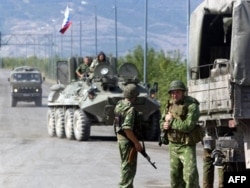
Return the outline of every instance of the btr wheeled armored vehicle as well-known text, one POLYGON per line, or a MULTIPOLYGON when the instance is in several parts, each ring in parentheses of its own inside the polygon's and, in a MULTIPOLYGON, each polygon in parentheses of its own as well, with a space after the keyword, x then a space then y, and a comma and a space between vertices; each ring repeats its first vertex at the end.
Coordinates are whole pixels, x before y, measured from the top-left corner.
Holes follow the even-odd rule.
MULTIPOLYGON (((140 93, 135 103, 135 108, 142 113, 142 117, 143 135, 145 140, 157 140, 159 136, 160 132, 159 122, 160 116, 159 112, 160 106, 159 102, 149 97, 149 86, 140 82, 138 78, 138 71, 136 66, 131 63, 123 63, 117 71, 116 63, 104 64, 99 64, 90 77, 86 77, 80 80, 76 76, 75 71, 80 61, 79 58, 70 57, 68 61, 61 61, 57 62, 57 73, 58 83, 52 86, 51 87, 51 91, 48 97, 48 102, 47 125, 49 135, 61 138, 75 139, 79 141, 85 141, 89 139, 90 135, 91 125, 113 125, 114 115, 114 108, 118 101, 123 98, 123 89, 126 84, 131 83, 135 83, 140 93)), ((156 82, 153 86, 157 91, 158 86, 156 82)))
POLYGON ((35 102, 36 106, 41 106, 42 104, 42 82, 43 82, 45 78, 43 78, 41 72, 36 68, 28 66, 21 66, 15 68, 11 71, 10 78, 8 78, 9 83, 10 81, 11 91, 11 106, 14 107, 17 105, 18 101, 33 102, 35 102))

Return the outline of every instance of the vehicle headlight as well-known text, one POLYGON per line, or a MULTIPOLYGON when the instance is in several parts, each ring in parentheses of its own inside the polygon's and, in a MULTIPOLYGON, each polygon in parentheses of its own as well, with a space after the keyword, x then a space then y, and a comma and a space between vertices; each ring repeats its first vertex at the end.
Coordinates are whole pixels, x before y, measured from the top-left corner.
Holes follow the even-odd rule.
POLYGON ((34 90, 37 92, 39 92, 39 89, 37 88, 34 90))
POLYGON ((109 70, 108 68, 102 68, 101 70, 101 74, 104 75, 108 74, 109 70))
POLYGON ((16 88, 15 87, 13 91, 16 93, 18 92, 18 89, 16 88))

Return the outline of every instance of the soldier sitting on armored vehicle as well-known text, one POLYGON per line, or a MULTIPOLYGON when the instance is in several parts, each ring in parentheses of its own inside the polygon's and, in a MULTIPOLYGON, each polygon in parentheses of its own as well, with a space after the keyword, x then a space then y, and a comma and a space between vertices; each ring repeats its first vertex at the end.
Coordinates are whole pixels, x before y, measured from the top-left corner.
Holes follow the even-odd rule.
POLYGON ((93 72, 94 72, 96 66, 100 64, 101 63, 105 63, 109 64, 109 62, 106 57, 105 53, 101 51, 98 55, 97 58, 95 58, 92 62, 90 66, 90 71, 93 72))
POLYGON ((93 79, 94 75, 95 68, 100 64, 105 64, 110 65, 110 64, 104 52, 101 51, 97 56, 97 58, 95 58, 92 62, 90 66, 90 72, 91 72, 89 77, 91 81, 93 79))
POLYGON ((90 58, 87 56, 85 56, 82 64, 81 64, 77 67, 76 71, 75 71, 79 79, 86 79, 84 78, 89 77, 90 71, 90 66, 89 68, 90 64, 90 58))

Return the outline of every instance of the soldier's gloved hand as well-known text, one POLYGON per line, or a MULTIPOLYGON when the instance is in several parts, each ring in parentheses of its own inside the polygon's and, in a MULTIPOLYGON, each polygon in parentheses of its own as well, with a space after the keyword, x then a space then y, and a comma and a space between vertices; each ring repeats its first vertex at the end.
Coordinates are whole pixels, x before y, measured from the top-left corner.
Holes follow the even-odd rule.
POLYGON ((142 150, 142 146, 139 142, 135 144, 134 145, 137 152, 141 152, 142 150))
POLYGON ((173 117, 171 113, 169 113, 165 115, 165 121, 167 121, 171 122, 171 121, 173 117))
POLYGON ((170 126, 170 124, 172 120, 173 116, 172 118, 172 115, 169 113, 165 115, 165 122, 163 124, 163 129, 166 130, 170 129, 171 124, 170 126))

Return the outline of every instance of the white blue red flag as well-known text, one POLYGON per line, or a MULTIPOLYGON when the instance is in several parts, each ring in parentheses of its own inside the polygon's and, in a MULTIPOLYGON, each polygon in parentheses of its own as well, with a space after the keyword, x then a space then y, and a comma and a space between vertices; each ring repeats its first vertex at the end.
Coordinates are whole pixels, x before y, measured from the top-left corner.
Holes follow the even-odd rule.
POLYGON ((64 12, 64 18, 62 26, 60 30, 60 33, 64 34, 67 29, 71 26, 72 22, 70 16, 70 10, 68 6, 67 6, 64 12))

